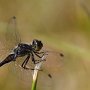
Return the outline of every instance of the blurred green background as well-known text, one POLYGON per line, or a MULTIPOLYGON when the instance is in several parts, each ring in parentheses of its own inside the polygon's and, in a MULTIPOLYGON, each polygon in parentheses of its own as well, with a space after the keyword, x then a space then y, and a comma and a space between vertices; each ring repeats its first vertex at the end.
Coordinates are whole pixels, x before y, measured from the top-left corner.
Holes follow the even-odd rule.
MULTIPOLYGON (((90 0, 0 0, 0 30, 3 31, 6 27, 5 25, 10 17, 15 16, 17 17, 17 26, 21 36, 23 42, 27 42, 29 43, 35 38, 42 40, 48 47, 48 48, 60 51, 60 50, 64 53, 64 57, 62 62, 63 64, 60 70, 60 72, 54 72, 56 77, 53 80, 53 84, 50 84, 52 82, 47 81, 47 79, 44 83, 45 78, 42 78, 43 83, 39 81, 38 88, 37 90, 90 90, 90 38, 90 0), (49 82, 50 86, 46 85, 49 82)), ((10 64, 0 68, 0 90, 31 90, 31 81, 27 83, 22 81, 18 79, 16 74, 13 74, 13 70, 9 67, 10 64)), ((32 81, 32 76, 28 76, 32 81)), ((54 63, 54 61, 50 63, 54 63)), ((45 76, 40 76, 43 77, 45 76)))

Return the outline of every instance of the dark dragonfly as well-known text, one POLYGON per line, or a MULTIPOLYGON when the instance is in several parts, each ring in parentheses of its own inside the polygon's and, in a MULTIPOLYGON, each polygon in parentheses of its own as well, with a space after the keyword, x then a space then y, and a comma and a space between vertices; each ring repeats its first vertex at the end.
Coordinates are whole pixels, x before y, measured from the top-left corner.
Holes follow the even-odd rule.
POLYGON ((33 63, 36 64, 40 62, 40 60, 35 60, 34 55, 34 53, 37 57, 42 58, 42 56, 46 53, 44 52, 39 52, 43 46, 42 42, 36 39, 35 38, 32 42, 32 44, 28 45, 29 44, 20 43, 14 48, 12 53, 7 56, 4 60, 0 62, 0 67, 7 63, 11 62, 12 61, 17 61, 15 60, 19 57, 22 57, 26 55, 27 55, 26 59, 24 61, 21 66, 22 67, 25 69, 30 69, 26 66, 31 56, 31 58, 33 63), (43 54, 41 57, 40 54, 43 54))
MULTIPOLYGON (((7 29, 5 29, 3 34, 1 35, 0 36, 1 40, 0 38, 0 43, 2 47, 1 46, 0 52, 0 58, 2 61, 0 63, 0 67, 8 63, 12 62, 16 62, 18 65, 16 65, 17 71, 20 72, 20 69, 19 68, 21 67, 21 69, 22 67, 25 73, 24 74, 26 73, 26 70, 28 72, 33 70, 34 68, 31 67, 31 64, 29 64, 29 62, 31 60, 33 61, 31 62, 30 63, 34 63, 32 64, 34 65, 42 61, 42 59, 41 59, 44 55, 48 53, 48 55, 46 59, 49 59, 49 61, 45 60, 43 61, 46 61, 46 65, 42 68, 42 70, 47 72, 47 70, 48 70, 52 67, 51 71, 52 70, 60 70, 61 64, 60 66, 60 62, 61 58, 59 57, 63 57, 63 54, 61 53, 55 52, 54 53, 52 49, 50 50, 46 50, 46 47, 44 51, 42 48, 43 48, 43 44, 41 40, 36 39, 32 40, 31 44, 22 43, 21 40, 19 33, 16 27, 17 27, 16 17, 15 16, 11 18, 10 17, 8 24, 6 25, 7 27, 7 29), (24 61, 20 60, 18 60, 18 58, 24 58, 25 55, 25 57, 24 61), (2 56, 1 54, 3 54, 3 59, 1 58, 2 56), (3 47, 3 51, 1 50, 3 47), (5 51, 4 52, 4 53, 1 52, 5 51), (21 66, 20 67, 19 67, 17 66, 21 66), (57 60, 58 59, 60 60, 57 60), (20 61, 20 64, 19 62, 20 61)), ((48 72, 50 73, 47 73, 50 78, 53 76, 51 74, 54 72, 50 71, 48 72)))
MULTIPOLYGON (((17 46, 13 49, 11 53, 3 60, 0 62, 0 67, 6 64, 7 63, 11 62, 12 61, 17 61, 15 60, 19 57, 22 57, 27 55, 27 56, 23 63, 22 63, 21 67, 25 69, 29 69, 30 68, 26 66, 30 58, 31 58, 32 62, 35 64, 40 63, 38 62, 42 62, 39 60, 35 60, 34 55, 35 55, 40 58, 42 58, 45 53, 46 52, 40 52, 41 48, 42 50, 43 44, 40 40, 34 39, 31 44, 29 44, 21 43, 21 39, 18 40, 18 38, 16 33, 15 31, 15 35, 16 39, 18 42, 17 46)), ((16 24, 15 19, 16 21, 16 17, 15 16, 11 18, 9 22, 9 26, 8 24, 9 27, 7 28, 14 30, 12 29, 16 30, 15 27, 16 26, 13 26, 13 24, 16 24), (14 27, 11 28, 11 25, 12 23, 12 26, 14 27)), ((9 32, 8 30, 7 33, 9 32)))

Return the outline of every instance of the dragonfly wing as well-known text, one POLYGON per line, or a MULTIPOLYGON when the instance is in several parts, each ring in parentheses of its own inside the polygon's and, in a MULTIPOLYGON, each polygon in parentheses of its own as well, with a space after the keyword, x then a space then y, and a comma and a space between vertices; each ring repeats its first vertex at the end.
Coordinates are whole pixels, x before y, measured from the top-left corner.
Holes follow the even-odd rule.
MULTIPOLYGON (((23 60, 22 57, 20 58, 18 58, 16 62, 13 62, 13 64, 10 64, 12 65, 8 68, 12 69, 12 72, 17 79, 18 77, 18 81, 21 82, 22 82, 28 86, 26 87, 30 86, 30 82, 32 84, 33 73, 35 65, 34 63, 33 65, 33 61, 32 63, 31 58, 29 61, 27 65, 30 69, 28 70, 22 68, 21 65, 23 61, 24 61, 26 57, 23 57, 23 60)), ((49 74, 42 68, 41 68, 38 73, 39 77, 38 78, 38 86, 37 84, 38 88, 37 86, 38 90, 40 88, 42 90, 54 90, 50 88, 52 88, 52 79, 51 79, 49 74)), ((42 67, 44 63, 45 62, 43 62, 42 67)))
MULTIPOLYGON (((38 86, 37 88, 43 90, 54 90, 53 87, 54 80, 56 76, 56 75, 59 71, 59 74, 61 69, 62 63, 62 59, 60 55, 60 53, 53 52, 49 51, 51 52, 48 51, 48 55, 46 55, 46 61, 43 61, 42 66, 39 71, 38 74, 39 74, 38 77, 39 75, 38 79, 38 83, 37 87, 38 86)), ((31 60, 31 58, 29 61, 27 65, 30 69, 28 70, 23 69, 21 66, 23 62, 27 56, 19 58, 12 64, 11 63, 12 69, 11 67, 9 68, 13 70, 12 71, 15 77, 18 78, 19 82, 22 82, 28 86, 29 84, 29 87, 31 82, 32 84, 32 78, 33 78, 32 74, 33 76, 33 72, 35 65, 31 60)), ((35 61, 37 58, 37 60, 41 58, 35 57, 35 61)))
POLYGON ((17 29, 17 24, 15 15, 13 18, 12 16, 9 20, 8 25, 7 23, 7 28, 5 32, 5 38, 7 45, 6 47, 10 49, 13 49, 17 44, 21 42, 21 39, 19 33, 17 29))
POLYGON ((17 27, 16 23, 17 25, 16 21, 16 17, 14 16, 15 17, 11 17, 8 21, 7 23, 4 23, 4 27, 3 30, 0 31, 0 59, 1 61, 5 59, 11 52, 12 48, 13 50, 14 48, 17 44, 21 42, 20 36, 18 30, 17 31, 17 27))
POLYGON ((50 53, 49 51, 45 62, 43 66, 43 67, 45 71, 46 73, 47 71, 47 74, 51 77, 53 78, 53 75, 56 75, 54 74, 59 73, 63 65, 63 60, 62 53, 56 52, 51 52, 50 50, 50 53), (51 75, 52 76, 50 76, 50 75, 51 75))
POLYGON ((46 57, 46 61, 43 61, 41 69, 39 73, 38 84, 38 88, 42 90, 54 90, 53 86, 55 81, 55 77, 57 77, 57 74, 60 74, 60 72, 62 65, 62 56, 61 58, 60 53, 55 52, 51 52, 50 50, 50 52, 48 51, 46 55, 48 55, 46 57))

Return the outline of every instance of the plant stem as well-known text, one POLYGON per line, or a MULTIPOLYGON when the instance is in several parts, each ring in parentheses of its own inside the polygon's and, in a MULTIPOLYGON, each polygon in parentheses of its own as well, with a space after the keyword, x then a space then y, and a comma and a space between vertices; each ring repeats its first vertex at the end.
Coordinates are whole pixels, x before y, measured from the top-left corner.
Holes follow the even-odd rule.
POLYGON ((32 89, 30 90, 36 90, 37 81, 37 77, 35 81, 33 79, 32 85, 32 89))
POLYGON ((38 73, 40 69, 42 64, 43 64, 43 62, 45 59, 47 54, 45 52, 45 56, 44 54, 43 57, 41 59, 42 61, 35 65, 33 73, 33 77, 32 88, 31 90, 36 90, 37 83, 38 77, 38 73))

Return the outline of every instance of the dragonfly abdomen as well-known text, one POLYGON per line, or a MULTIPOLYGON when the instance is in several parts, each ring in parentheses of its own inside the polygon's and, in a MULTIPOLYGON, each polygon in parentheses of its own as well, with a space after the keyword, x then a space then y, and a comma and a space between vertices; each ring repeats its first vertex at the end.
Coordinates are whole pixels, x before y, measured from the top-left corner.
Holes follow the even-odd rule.
POLYGON ((10 54, 10 55, 6 57, 3 61, 0 62, 0 67, 7 63, 12 62, 10 61, 15 61, 15 54, 10 54))

